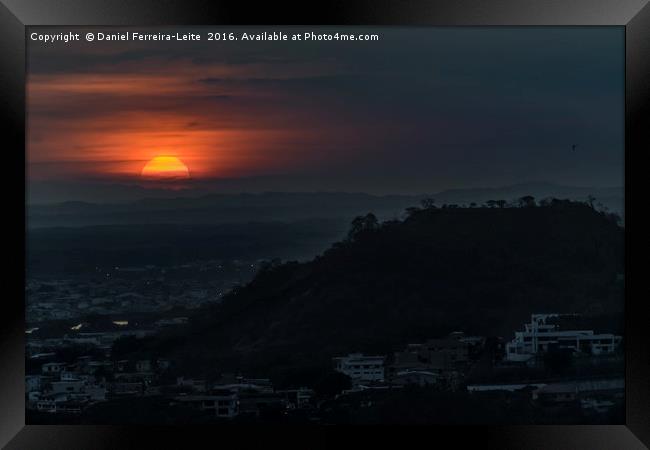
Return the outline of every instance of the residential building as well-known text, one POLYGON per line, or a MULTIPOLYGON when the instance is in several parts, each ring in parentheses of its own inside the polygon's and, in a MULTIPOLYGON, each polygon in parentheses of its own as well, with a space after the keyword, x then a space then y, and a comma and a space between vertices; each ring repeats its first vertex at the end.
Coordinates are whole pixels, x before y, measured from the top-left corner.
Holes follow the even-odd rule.
POLYGON ((532 398, 544 404, 552 404, 572 402, 584 397, 587 398, 597 396, 608 396, 612 398, 622 398, 624 394, 625 385, 623 377, 613 379, 599 379, 572 381, 548 384, 532 392, 532 398))
POLYGON ((142 395, 145 387, 143 381, 115 381, 110 384, 110 390, 113 395, 124 396, 142 395))
POLYGON ((163 371, 169 369, 171 365, 171 361, 167 359, 157 359, 156 364, 157 369, 163 371))
POLYGON ((366 356, 361 353, 354 353, 347 356, 333 358, 336 370, 348 376, 354 380, 371 381, 383 381, 385 376, 384 369, 384 356, 366 356))
POLYGON ((36 405, 36 410, 43 412, 57 412, 57 405, 62 403, 68 401, 68 395, 64 394, 59 394, 55 395, 54 394, 50 395, 43 395, 37 400, 36 405))
POLYGON ((150 372, 152 369, 152 365, 150 360, 140 360, 136 361, 135 366, 136 372, 150 372))
POLYGON ((58 374, 63 371, 64 371, 66 367, 66 363, 53 362, 49 362, 51 363, 46 363, 41 366, 42 373, 45 375, 51 375, 58 374))
POLYGON ((411 385, 423 386, 434 385, 440 381, 441 377, 440 373, 424 370, 403 370, 395 373, 392 377, 390 381, 392 385, 400 386, 411 385))
POLYGON ((54 381, 50 383, 50 392, 55 395, 58 394, 77 394, 83 392, 86 384, 83 380, 78 380, 74 380, 54 381))
POLYGON ((422 359, 420 355, 422 348, 422 344, 409 344, 404 351, 393 353, 393 360, 390 366, 390 370, 392 374, 406 370, 413 370, 418 369, 427 370, 428 368, 424 361, 422 359))
POLYGON ((469 345, 461 340, 462 334, 454 333, 447 337, 439 339, 430 339, 424 343, 420 351, 420 357, 427 365, 430 369, 446 370, 467 363, 469 359, 469 345))
POLYGON ((196 392, 207 392, 207 384, 206 380, 200 379, 193 379, 181 377, 177 377, 177 386, 182 387, 189 388, 196 392))
POLYGON ((524 331, 515 331, 515 336, 513 340, 506 344, 506 360, 510 361, 523 362, 527 361, 537 354, 554 348, 563 349, 569 349, 575 352, 587 352, 595 355, 614 352, 621 342, 623 337, 610 334, 595 334, 593 330, 562 329, 558 323, 552 323, 552 319, 566 317, 575 317, 575 315, 557 314, 532 314, 530 323, 524 324, 524 331))
POLYGON ((288 408, 301 408, 309 406, 310 402, 314 395, 314 391, 311 389, 305 387, 301 387, 296 389, 290 389, 279 391, 277 392, 282 395, 286 401, 288 408))
POLYGON ((390 378, 396 377, 398 373, 408 371, 415 372, 419 371, 424 372, 438 373, 452 371, 466 367, 470 360, 484 344, 484 338, 476 336, 465 336, 463 332, 454 332, 443 338, 430 339, 423 343, 409 344, 403 351, 394 353, 389 369, 390 378))

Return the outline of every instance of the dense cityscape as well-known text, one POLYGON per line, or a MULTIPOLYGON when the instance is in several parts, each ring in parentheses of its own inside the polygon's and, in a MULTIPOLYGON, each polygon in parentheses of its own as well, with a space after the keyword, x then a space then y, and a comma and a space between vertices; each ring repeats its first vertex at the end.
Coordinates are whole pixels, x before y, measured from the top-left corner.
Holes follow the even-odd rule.
POLYGON ((59 278, 46 273, 31 276, 27 284, 26 293, 30 300, 27 304, 27 324, 46 321, 74 319, 86 315, 112 315, 119 321, 128 321, 128 316, 143 313, 162 313, 175 310, 194 309, 209 302, 217 302, 233 287, 249 281, 256 272, 259 261, 217 260, 181 264, 162 267, 151 265, 128 267, 90 267, 86 271, 68 274, 68 278, 59 278))
POLYGON ((405 346, 401 351, 369 355, 350 349, 350 353, 332 358, 332 371, 317 385, 275 386, 270 378, 252 377, 245 373, 221 373, 212 379, 197 378, 183 372, 174 360, 162 358, 122 359, 123 348, 138 340, 191 326, 188 317, 207 302, 219 302, 224 291, 251 278, 261 262, 211 261, 166 268, 142 267, 99 269, 83 281, 59 280, 31 280, 28 285, 31 300, 28 308, 26 398, 28 414, 35 423, 73 422, 86 417, 101 418, 114 409, 126 408, 135 400, 143 403, 146 410, 154 405, 183 420, 203 422, 226 421, 316 422, 321 423, 373 422, 373 414, 381 414, 382 404, 391 404, 391 396, 425 395, 444 396, 457 402, 491 399, 534 414, 536 422, 561 421, 564 414, 572 422, 618 420, 622 412, 624 384, 620 369, 623 363, 622 336, 576 327, 580 315, 532 313, 530 321, 507 337, 470 336, 460 331, 405 346), (220 274, 202 281, 203 273, 220 274), (349 411, 357 411, 351 419, 349 411))

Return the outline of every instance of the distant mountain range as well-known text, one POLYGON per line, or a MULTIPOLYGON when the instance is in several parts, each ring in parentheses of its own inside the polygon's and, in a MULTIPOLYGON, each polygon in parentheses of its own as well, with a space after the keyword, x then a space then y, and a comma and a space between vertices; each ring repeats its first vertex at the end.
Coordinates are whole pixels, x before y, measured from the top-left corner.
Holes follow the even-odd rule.
POLYGON ((434 198, 437 205, 448 204, 468 205, 472 203, 481 204, 489 200, 502 200, 512 201, 525 195, 531 195, 539 199, 550 197, 584 201, 590 196, 613 212, 623 216, 624 191, 622 187, 600 188, 563 186, 540 182, 520 184, 494 188, 451 189, 432 194, 408 195, 374 195, 362 193, 328 192, 277 192, 230 194, 208 194, 196 196, 178 196, 169 198, 170 191, 138 189, 140 195, 154 194, 168 198, 145 198, 125 203, 95 203, 76 201, 44 204, 28 203, 28 228, 57 227, 73 227, 101 225, 158 224, 216 224, 319 219, 339 219, 346 222, 356 215, 373 212, 381 219, 393 219, 401 217, 406 207, 417 205, 423 198, 434 198))

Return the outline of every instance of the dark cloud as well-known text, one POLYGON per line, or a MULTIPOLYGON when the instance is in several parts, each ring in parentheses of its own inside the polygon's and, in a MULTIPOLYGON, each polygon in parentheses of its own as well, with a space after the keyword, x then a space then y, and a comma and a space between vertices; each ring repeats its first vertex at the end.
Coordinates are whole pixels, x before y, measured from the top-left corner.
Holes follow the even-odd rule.
MULTIPOLYGON (((388 186, 401 192, 444 189, 450 187, 485 186, 541 180, 565 184, 606 186, 622 184, 624 136, 624 36, 622 28, 602 27, 506 28, 373 28, 381 37, 380 42, 187 42, 166 44, 121 42, 60 46, 29 45, 29 112, 31 164, 60 157, 64 160, 106 161, 108 147, 118 153, 134 142, 139 146, 131 161, 146 159, 148 147, 177 145, 195 148, 189 157, 211 168, 205 177, 248 176, 283 173, 298 181, 315 177, 332 186, 339 180, 354 180, 354 186, 370 192, 385 191, 388 186), (579 152, 567 151, 573 143, 579 144, 579 152), (231 172, 222 175, 217 169, 225 167, 231 172)), ((71 170, 65 177, 89 175, 71 170)), ((296 191, 307 186, 296 180, 296 191)), ((54 178, 63 176, 61 170, 50 174, 54 178)), ((121 153, 112 159, 129 160, 121 153)), ((38 173, 47 179, 46 168, 38 173)))

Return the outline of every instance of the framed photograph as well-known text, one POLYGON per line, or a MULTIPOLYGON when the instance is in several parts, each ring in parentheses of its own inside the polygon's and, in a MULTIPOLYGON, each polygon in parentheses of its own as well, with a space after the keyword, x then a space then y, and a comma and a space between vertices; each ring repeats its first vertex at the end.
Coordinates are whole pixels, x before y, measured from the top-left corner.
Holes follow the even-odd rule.
POLYGON ((336 2, 296 7, 201 1, 1 1, 2 107, 5 132, 6 271, 3 280, 3 329, 0 339, 1 444, 9 448, 179 448, 208 440, 253 445, 337 446, 341 443, 398 445, 432 436, 466 445, 494 448, 647 448, 650 432, 645 298, 631 292, 632 244, 630 233, 632 155, 648 148, 647 116, 650 79, 650 8, 645 0, 542 2, 336 2))

